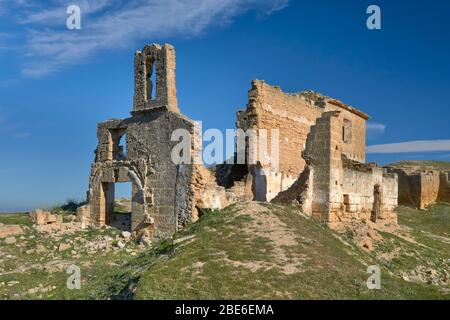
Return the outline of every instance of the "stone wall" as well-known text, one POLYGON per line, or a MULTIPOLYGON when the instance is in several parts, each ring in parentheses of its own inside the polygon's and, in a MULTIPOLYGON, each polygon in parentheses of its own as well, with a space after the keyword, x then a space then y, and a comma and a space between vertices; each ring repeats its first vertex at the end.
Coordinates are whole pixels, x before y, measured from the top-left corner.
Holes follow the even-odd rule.
POLYGON ((79 216, 85 225, 92 224, 99 226, 111 223, 114 217, 115 183, 128 182, 132 184, 131 207, 131 229, 139 236, 167 237, 188 224, 198 219, 200 208, 221 209, 229 204, 247 198, 250 180, 246 177, 240 181, 233 181, 228 189, 217 184, 215 174, 204 167, 201 161, 202 148, 200 127, 192 120, 180 114, 176 95, 175 76, 175 52, 173 46, 152 44, 135 53, 135 79, 134 104, 130 119, 112 119, 98 124, 97 128, 98 144, 89 182, 88 204, 79 210, 79 216), (172 135, 176 129, 183 129, 189 133, 190 153, 187 163, 175 163, 172 157, 173 148, 181 141, 172 141, 172 135), (152 81, 152 74, 156 79, 152 81))
POLYGON ((446 171, 441 171, 440 174, 440 185, 438 197, 439 201, 448 202, 450 202, 450 172, 446 171))
POLYGON ((434 170, 418 171, 410 171, 400 168, 390 167, 387 169, 391 172, 398 174, 399 180, 398 186, 399 204, 409 206, 420 209, 424 209, 431 205, 440 201, 450 201, 450 183, 448 177, 449 173, 445 171, 434 170))
POLYGON ((262 165, 266 177, 255 177, 256 191, 255 200, 270 201, 278 192, 286 190, 298 177, 305 167, 305 161, 302 156, 308 134, 311 127, 324 112, 336 110, 340 111, 345 122, 340 124, 338 135, 346 138, 341 150, 347 157, 361 162, 365 162, 365 121, 369 119, 367 115, 338 101, 311 91, 290 94, 282 92, 280 88, 271 86, 260 80, 254 80, 249 94, 249 101, 246 109, 238 111, 236 126, 245 131, 249 129, 257 130, 262 129, 267 129, 268 152, 269 158, 272 154, 270 149, 271 129, 279 129, 279 165, 277 169, 262 165))
POLYGON ((198 216, 197 203, 205 184, 196 180, 198 171, 194 164, 194 157, 198 155, 198 134, 195 122, 179 113, 175 84, 175 53, 172 46, 152 44, 135 53, 135 84, 134 105, 131 117, 126 119, 112 119, 98 124, 97 129, 98 143, 95 160, 92 166, 88 196, 88 205, 85 209, 84 216, 90 216, 84 220, 100 226, 110 223, 113 217, 115 189, 115 183, 128 182, 132 184, 131 227, 133 231, 164 237, 170 235, 188 223, 196 220, 198 216), (177 129, 185 129, 190 134, 191 152, 189 163, 174 163, 171 156, 173 148, 180 141, 171 141, 172 133, 177 129), (156 83, 152 83, 151 76, 156 72, 156 83), (156 95, 152 96, 153 86, 156 86, 156 95))
POLYGON ((397 175, 386 173, 386 170, 373 163, 365 164, 348 158, 343 149, 345 145, 345 138, 340 133, 346 117, 338 110, 324 112, 312 127, 308 136, 303 156, 307 164, 306 170, 301 174, 299 180, 288 189, 274 198, 273 202, 284 203, 296 203, 302 207, 302 211, 324 222, 333 227, 356 218, 366 220, 392 222, 396 222, 395 208, 397 207, 397 175))
POLYGON ((135 78, 134 93, 134 105, 133 110, 136 111, 165 106, 172 111, 179 112, 176 92, 175 77, 175 51, 172 45, 166 44, 162 46, 158 44, 151 44, 145 46, 142 51, 135 52, 134 67, 135 78), (156 83, 151 80, 154 72, 156 83), (156 97, 151 95, 155 90, 156 97))
POLYGON ((419 208, 422 209, 432 204, 437 202, 439 193, 440 183, 440 173, 437 171, 429 171, 425 172, 420 172, 420 184, 421 182, 420 188, 421 192, 419 200, 420 201, 419 208))
POLYGON ((171 141, 172 130, 176 128, 184 128, 194 135, 194 122, 185 117, 170 111, 157 109, 146 112, 136 113, 131 118, 123 120, 114 120, 99 124, 99 145, 97 153, 97 160, 93 165, 90 186, 90 200, 92 220, 101 225, 108 222, 114 201, 114 184, 122 182, 132 182, 132 229, 137 230, 145 226, 145 221, 151 221, 160 234, 171 234, 181 226, 189 222, 191 218, 193 195, 191 188, 191 179, 193 174, 191 165, 177 165, 173 163, 171 156, 172 147, 179 141, 171 141), (114 144, 110 133, 120 129, 126 137, 126 155, 119 159, 111 159, 111 150, 114 144))
POLYGON ((379 219, 391 221, 395 221, 396 218, 394 213, 398 203, 398 196, 397 192, 398 186, 398 180, 396 175, 387 173, 386 169, 379 167, 373 163, 369 164, 362 164, 349 161, 344 156, 343 160, 344 168, 344 178, 342 188, 344 208, 341 219, 346 220, 357 217, 361 219, 367 219, 375 220, 379 219), (374 215, 376 197, 379 197, 379 212, 374 215))

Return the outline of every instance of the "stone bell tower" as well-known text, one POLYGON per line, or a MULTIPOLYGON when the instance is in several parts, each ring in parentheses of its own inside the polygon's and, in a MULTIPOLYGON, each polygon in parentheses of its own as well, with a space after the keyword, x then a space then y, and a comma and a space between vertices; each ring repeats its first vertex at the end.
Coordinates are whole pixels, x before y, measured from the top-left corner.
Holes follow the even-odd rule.
POLYGON ((134 63, 134 101, 133 112, 162 108, 174 112, 179 113, 176 91, 175 76, 175 52, 174 47, 168 44, 161 45, 157 44, 145 45, 144 50, 135 52, 134 63), (154 72, 155 74, 156 83, 153 83, 152 78, 154 72), (153 86, 155 86, 155 96, 152 96, 153 86))

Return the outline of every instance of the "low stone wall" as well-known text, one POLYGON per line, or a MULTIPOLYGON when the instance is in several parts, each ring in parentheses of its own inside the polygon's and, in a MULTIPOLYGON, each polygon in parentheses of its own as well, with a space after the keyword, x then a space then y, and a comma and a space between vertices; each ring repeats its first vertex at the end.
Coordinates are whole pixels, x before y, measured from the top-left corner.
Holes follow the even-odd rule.
POLYGON ((428 170, 420 172, 408 172, 405 170, 400 168, 388 167, 389 172, 396 173, 398 176, 398 194, 399 204, 420 209, 424 209, 431 205, 440 201, 449 202, 450 200, 450 188, 449 173, 445 171, 432 170, 428 170))

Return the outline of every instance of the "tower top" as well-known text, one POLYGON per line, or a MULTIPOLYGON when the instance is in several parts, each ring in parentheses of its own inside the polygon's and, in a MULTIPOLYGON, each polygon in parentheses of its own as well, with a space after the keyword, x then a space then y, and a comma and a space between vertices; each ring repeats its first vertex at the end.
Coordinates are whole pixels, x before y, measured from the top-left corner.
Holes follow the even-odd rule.
POLYGON ((159 45, 161 44, 148 44, 140 51, 136 51, 134 59, 134 102, 133 111, 144 111, 164 107, 168 110, 179 113, 176 91, 175 76, 175 50, 173 46, 169 44, 159 45), (152 95, 154 85, 156 89, 154 96, 152 95), (152 80, 152 74, 155 74, 155 81, 152 80))

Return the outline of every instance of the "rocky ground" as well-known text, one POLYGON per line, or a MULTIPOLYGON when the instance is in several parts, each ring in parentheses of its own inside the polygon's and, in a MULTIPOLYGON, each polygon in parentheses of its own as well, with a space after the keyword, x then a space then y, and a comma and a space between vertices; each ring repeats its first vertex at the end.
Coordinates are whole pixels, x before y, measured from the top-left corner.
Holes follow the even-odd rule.
POLYGON ((222 298, 269 299, 450 299, 450 204, 440 204, 423 211, 403 207, 399 209, 399 226, 391 225, 380 226, 357 221, 351 226, 336 232, 305 216, 295 208, 252 202, 231 206, 221 211, 209 211, 203 214, 200 220, 168 239, 146 246, 131 239, 130 234, 115 228, 83 229, 71 214, 63 214, 59 223, 34 226, 28 214, 0 215, 0 299, 218 299, 222 298), (382 270, 381 290, 369 290, 366 285, 367 269, 371 265, 378 265, 382 270), (79 267, 81 272, 81 289, 69 289, 67 285, 71 265, 79 267))
MULTIPOLYGON (((134 257, 144 250, 146 246, 131 239, 131 233, 111 227, 82 229, 81 224, 75 220, 75 214, 61 214, 62 222, 40 225, 33 224, 28 214, 22 214, 0 215, 0 299, 61 298, 70 298, 74 292, 68 290, 66 282, 69 276, 66 272, 69 267, 73 265, 79 267, 83 272, 82 276, 92 279, 102 272, 112 270, 134 257)), ((118 225, 123 226, 121 217, 125 214, 118 214, 118 225)))

